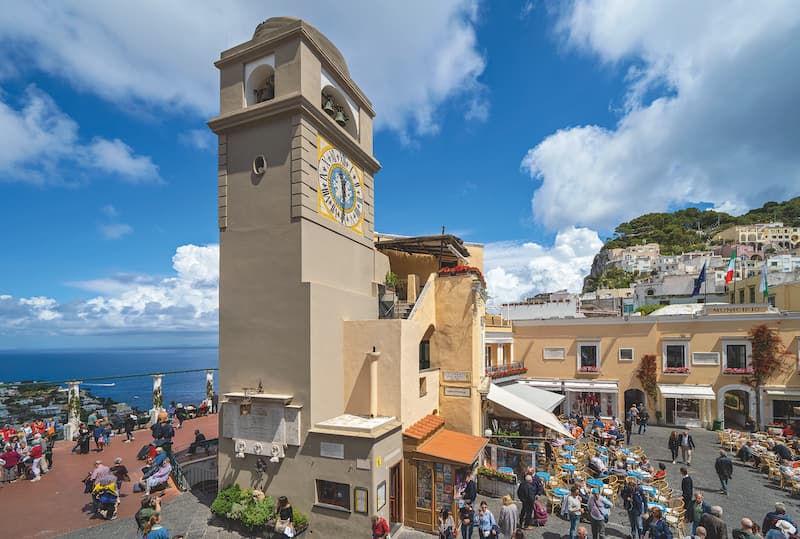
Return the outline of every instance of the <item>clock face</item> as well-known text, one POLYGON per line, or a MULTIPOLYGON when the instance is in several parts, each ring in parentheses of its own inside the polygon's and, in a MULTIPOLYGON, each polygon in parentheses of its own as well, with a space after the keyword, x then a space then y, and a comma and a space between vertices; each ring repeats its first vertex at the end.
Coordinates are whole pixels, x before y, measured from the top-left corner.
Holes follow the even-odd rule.
POLYGON ((320 213, 363 235, 363 213, 364 209, 361 172, 349 159, 343 152, 327 143, 320 137, 319 143, 318 188, 319 209, 320 213))

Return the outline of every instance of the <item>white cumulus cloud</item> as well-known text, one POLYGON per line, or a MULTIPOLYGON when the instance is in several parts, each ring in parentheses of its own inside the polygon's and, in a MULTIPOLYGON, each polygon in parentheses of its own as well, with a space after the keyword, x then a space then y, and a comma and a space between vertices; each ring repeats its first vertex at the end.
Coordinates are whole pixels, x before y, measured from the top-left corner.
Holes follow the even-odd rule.
POLYGON ((91 171, 110 173, 110 177, 130 182, 159 180, 158 170, 149 157, 135 154, 132 148, 119 139, 109 140, 97 137, 87 143, 80 139, 78 124, 60 109, 51 97, 34 86, 29 86, 22 94, 19 105, 15 107, 4 100, 4 95, 0 92, 0 181, 7 180, 27 181, 34 183, 74 182, 82 181, 81 177, 64 177, 62 169, 65 164, 91 171))
POLYGON ((564 5, 558 19, 559 30, 569 47, 595 57, 611 67, 628 70, 621 117, 612 128, 590 125, 567 127, 545 138, 528 152, 521 166, 541 183, 533 197, 534 218, 552 230, 574 225, 606 230, 635 215, 703 201, 734 212, 759 205, 768 200, 782 200, 800 193, 800 124, 797 120, 797 96, 800 92, 800 70, 796 69, 800 51, 800 11, 791 0, 762 3, 742 2, 641 2, 580 0, 564 5))
MULTIPOLYGON (((218 111, 218 74, 212 64, 222 50, 250 39, 257 23, 272 16, 293 15, 310 21, 338 46, 347 60, 352 75, 380 112, 377 124, 412 135, 437 132, 436 111, 447 98, 458 95, 467 99, 480 95, 483 89, 478 80, 486 64, 478 48, 475 27, 478 21, 478 0, 409 0, 401 3, 346 1, 332 3, 285 0, 266 3, 241 0, 222 4, 177 2, 167 3, 149 0, 133 3, 90 1, 74 3, 23 2, 0 12, 0 46, 5 51, 0 60, 0 76, 20 76, 29 66, 66 81, 79 90, 93 93, 123 108, 142 104, 170 111, 190 111, 204 118, 218 111)), ((485 114, 472 111, 475 118, 485 114)))
POLYGON ((176 332, 216 332, 218 324, 219 245, 180 245, 173 257, 174 274, 166 277, 120 274, 101 279, 68 283, 72 286, 100 294, 89 299, 61 303, 55 299, 42 296, 16 298, 8 294, 0 295, 0 335, 83 335, 176 332))
POLYGON ((584 276, 588 274, 594 256, 602 245, 596 231, 585 228, 567 227, 557 233, 552 247, 530 242, 514 242, 510 241, 490 243, 485 246, 484 262, 488 289, 492 304, 516 301, 537 293, 565 289, 575 292, 580 291, 584 276))

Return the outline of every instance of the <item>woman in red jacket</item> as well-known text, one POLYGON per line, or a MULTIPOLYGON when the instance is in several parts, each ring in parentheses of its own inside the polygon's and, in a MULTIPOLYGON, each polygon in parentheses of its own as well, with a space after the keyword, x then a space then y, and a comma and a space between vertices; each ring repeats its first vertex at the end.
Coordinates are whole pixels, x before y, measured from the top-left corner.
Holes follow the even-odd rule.
POLYGON ((41 478, 41 470, 40 463, 43 456, 43 448, 40 434, 35 434, 29 454, 29 456, 32 460, 32 471, 35 477, 30 481, 39 481, 41 478))

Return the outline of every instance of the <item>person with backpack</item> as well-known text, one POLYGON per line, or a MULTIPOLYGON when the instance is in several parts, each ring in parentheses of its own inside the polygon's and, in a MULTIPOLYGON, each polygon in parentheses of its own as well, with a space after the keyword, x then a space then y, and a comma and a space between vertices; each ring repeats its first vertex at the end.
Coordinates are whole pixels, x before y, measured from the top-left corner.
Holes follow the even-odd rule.
POLYGON ((124 421, 124 428, 126 436, 126 440, 123 441, 123 443, 129 443, 135 439, 133 433, 136 423, 136 418, 133 414, 129 414, 124 421))
POLYGON ((593 539, 605 539, 605 534, 606 524, 609 518, 608 511, 613 505, 610 501, 601 495, 599 489, 594 488, 589 499, 588 505, 591 523, 592 535, 593 539))
POLYGON ((644 492, 642 488, 633 477, 629 477, 621 493, 623 504, 629 519, 631 531, 631 537, 634 539, 642 539, 644 536, 643 515, 646 508, 644 492))
POLYGON ((763 520, 762 525, 761 533, 766 534, 775 527, 776 523, 780 520, 784 520, 797 527, 795 522, 786 512, 786 508, 784 502, 775 502, 775 510, 767 513, 763 520))
POLYGON ((161 509, 160 504, 160 496, 155 496, 147 495, 142 498, 140 509, 136 513, 134 517, 136 522, 139 533, 143 534, 145 525, 149 522, 150 517, 160 512, 161 509))
POLYGON ((662 512, 660 508, 654 507, 650 512, 650 516, 647 521, 646 526, 650 535, 650 539, 672 539, 672 534, 668 524, 662 517, 662 512))
POLYGON ((475 513, 472 506, 468 501, 464 501, 464 505, 459 509, 459 519, 461 526, 461 535, 462 539, 471 539, 474 527, 475 517, 475 513))

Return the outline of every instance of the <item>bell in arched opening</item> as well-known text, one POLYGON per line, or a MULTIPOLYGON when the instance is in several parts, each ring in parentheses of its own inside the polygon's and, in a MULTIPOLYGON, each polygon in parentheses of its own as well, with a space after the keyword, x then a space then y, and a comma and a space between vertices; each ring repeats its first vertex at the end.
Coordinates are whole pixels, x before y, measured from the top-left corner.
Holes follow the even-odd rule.
POLYGON ((331 95, 322 93, 322 99, 323 105, 322 107, 325 112, 330 115, 333 116, 336 111, 334 101, 331 95))
POLYGON ((266 79, 263 85, 258 88, 254 89, 255 98, 255 102, 259 103, 273 99, 275 95, 274 80, 274 74, 266 79))
POLYGON ((344 127, 349 119, 343 112, 343 107, 336 107, 336 113, 334 119, 340 126, 344 127))

